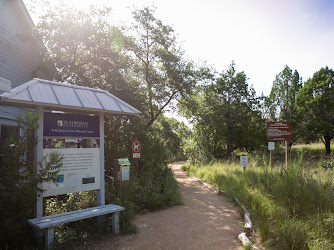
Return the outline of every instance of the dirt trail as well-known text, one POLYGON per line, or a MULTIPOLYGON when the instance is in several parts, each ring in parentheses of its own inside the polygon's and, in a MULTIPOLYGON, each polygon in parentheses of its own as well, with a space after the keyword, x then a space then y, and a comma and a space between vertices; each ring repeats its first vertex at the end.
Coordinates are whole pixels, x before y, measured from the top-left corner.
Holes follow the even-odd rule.
POLYGON ((136 216, 135 223, 140 231, 134 235, 115 236, 107 237, 95 245, 88 247, 91 249, 191 249, 243 249, 237 238, 242 229, 238 224, 238 220, 242 221, 236 207, 223 196, 218 195, 192 178, 187 176, 180 168, 182 166, 182 162, 170 164, 175 176, 179 184, 179 190, 183 198, 184 205, 172 207, 161 211, 144 214, 136 216))

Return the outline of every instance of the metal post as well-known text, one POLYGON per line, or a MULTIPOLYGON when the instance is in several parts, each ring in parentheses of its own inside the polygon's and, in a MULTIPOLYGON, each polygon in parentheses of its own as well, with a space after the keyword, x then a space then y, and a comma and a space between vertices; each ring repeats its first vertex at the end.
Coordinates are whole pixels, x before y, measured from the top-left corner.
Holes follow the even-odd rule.
POLYGON ((112 232, 115 233, 119 233, 120 230, 119 225, 119 215, 120 213, 118 212, 116 212, 112 214, 112 232))
POLYGON ((102 206, 105 205, 105 175, 104 170, 105 172, 104 161, 104 113, 102 112, 100 112, 100 188, 101 189, 97 190, 97 204, 98 206, 102 206))
MULTIPOLYGON (((37 139, 37 143, 34 148, 34 160, 36 172, 36 174, 39 173, 40 167, 38 163, 42 161, 43 153, 43 129, 44 111, 44 107, 40 106, 39 105, 36 109, 38 117, 38 128, 35 132, 35 136, 37 139)), ((37 198, 36 200, 36 204, 34 212, 34 215, 36 218, 43 217, 43 197, 42 193, 37 191, 36 194, 37 198)), ((36 240, 39 247, 42 247, 42 240, 43 234, 42 230, 34 229, 34 236, 36 240)), ((38 188, 42 188, 42 184, 38 184, 38 188)))
MULTIPOLYGON (((100 160, 100 188, 97 192, 97 205, 100 206, 104 206, 105 204, 105 180, 104 153, 104 113, 100 112, 100 160)), ((106 220, 106 216, 105 215, 103 216, 98 216, 97 219, 98 225, 101 230, 106 220)))
POLYGON ((45 249, 53 249, 54 237, 54 227, 50 227, 46 229, 45 230, 45 249))
MULTIPOLYGON (((43 128, 44 112, 44 108, 43 106, 39 106, 37 107, 38 121, 38 128, 35 134, 37 138, 37 143, 35 147, 35 153, 34 151, 35 157, 34 155, 35 161, 36 173, 39 173, 40 169, 39 162, 42 162, 43 154, 43 128)), ((39 217, 43 217, 43 197, 41 192, 37 192, 37 201, 35 211, 35 217, 37 218, 39 217)), ((42 184, 39 184, 39 188, 42 188, 42 184)))

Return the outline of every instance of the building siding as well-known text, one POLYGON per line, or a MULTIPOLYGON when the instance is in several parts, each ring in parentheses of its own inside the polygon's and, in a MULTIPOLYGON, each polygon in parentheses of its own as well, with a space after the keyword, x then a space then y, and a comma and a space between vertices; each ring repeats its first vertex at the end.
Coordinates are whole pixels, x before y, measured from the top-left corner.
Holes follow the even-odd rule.
POLYGON ((12 84, 12 88, 16 87, 30 80, 36 76, 37 69, 41 62, 41 58, 39 54, 39 49, 32 37, 32 29, 25 19, 19 6, 16 0, 0 0, 0 77, 10 80, 12 84))
MULTIPOLYGON (((10 80, 12 89, 31 80, 35 77, 46 78, 51 78, 49 73, 39 71, 38 69, 42 62, 39 45, 34 40, 32 36, 32 29, 33 29, 31 21, 27 19, 27 14, 29 16, 23 5, 22 0, 0 0, 0 77, 10 80)), ((17 126, 16 119, 19 114, 24 114, 25 110, 20 108, 12 107, 0 106, 0 129, 2 125, 13 126, 17 126)), ((4 92, 0 92, 1 95, 4 92)))

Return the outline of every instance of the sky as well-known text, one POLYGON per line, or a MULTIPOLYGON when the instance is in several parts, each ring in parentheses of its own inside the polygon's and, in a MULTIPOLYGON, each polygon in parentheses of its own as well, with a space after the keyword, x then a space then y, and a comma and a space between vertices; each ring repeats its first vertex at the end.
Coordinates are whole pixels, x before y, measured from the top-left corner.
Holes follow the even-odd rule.
MULTIPOLYGON (((269 95, 275 76, 287 65, 293 70, 297 70, 304 81, 312 77, 315 72, 326 66, 334 69, 334 0, 328 0, 197 0, 94 0, 70 0, 74 7, 85 8, 91 4, 102 5, 106 3, 112 7, 112 22, 116 24, 120 22, 129 22, 132 7, 156 6, 156 17, 160 18, 163 22, 173 27, 176 33, 187 58, 196 62, 203 61, 212 66, 219 72, 226 71, 230 63, 234 60, 237 72, 244 71, 248 78, 248 83, 253 86, 258 96, 264 94, 269 95)), ((33 0, 23 0, 28 2, 33 0)))
POLYGON ((293 70, 297 69, 304 81, 309 78, 322 67, 327 66, 334 69, 334 1, 313 0, 308 1, 294 0, 281 0, 277 1, 271 0, 184 0, 180 1, 170 0, 168 1, 154 1, 157 8, 157 15, 164 21, 174 27, 189 58, 196 60, 201 59, 212 65, 220 72, 227 69, 232 60, 236 61, 236 71, 244 71, 249 79, 248 83, 253 85, 258 95, 262 93, 269 95, 275 75, 283 70, 286 64, 293 70))

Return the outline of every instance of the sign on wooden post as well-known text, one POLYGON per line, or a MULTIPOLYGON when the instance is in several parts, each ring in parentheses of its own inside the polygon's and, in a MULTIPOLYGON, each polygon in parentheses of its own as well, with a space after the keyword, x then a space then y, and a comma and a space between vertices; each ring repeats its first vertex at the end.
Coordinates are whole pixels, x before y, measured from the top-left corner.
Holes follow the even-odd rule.
POLYGON ((132 142, 132 158, 135 159, 140 159, 141 157, 141 145, 139 141, 136 140, 132 142))
POLYGON ((248 160, 247 156, 243 155, 241 156, 240 157, 240 164, 243 169, 246 169, 244 168, 248 167, 248 160))
MULTIPOLYGON (((285 150, 286 154, 285 158, 286 162, 286 169, 288 165, 288 141, 292 140, 291 129, 291 123, 289 122, 267 122, 267 141, 271 142, 278 141, 285 141, 285 150)), ((271 160, 272 162, 272 158, 271 156, 271 160)))
POLYGON ((291 123, 289 122, 267 122, 267 141, 272 141, 270 142, 277 141, 290 141, 291 139, 291 123))
POLYGON ((272 151, 275 150, 275 142, 268 142, 268 150, 272 151))
POLYGON ((270 152, 270 165, 272 169, 273 167, 273 161, 274 163, 273 156, 273 152, 275 149, 275 142, 268 142, 268 149, 270 152))

